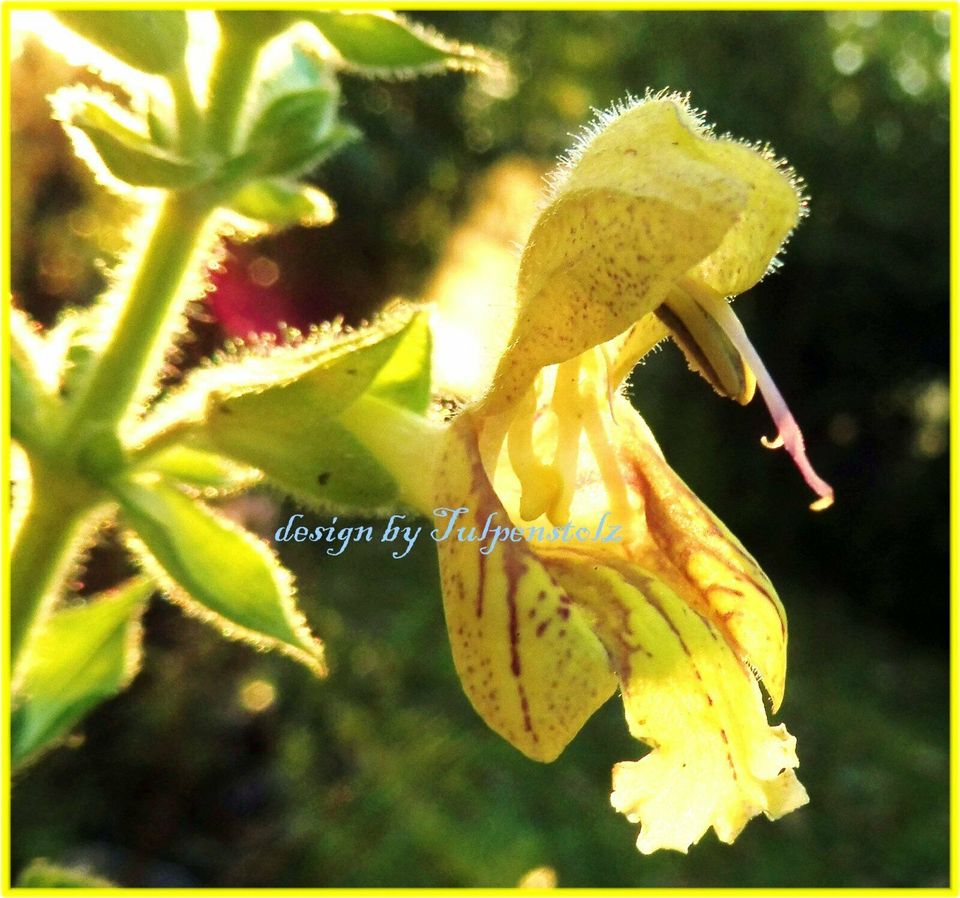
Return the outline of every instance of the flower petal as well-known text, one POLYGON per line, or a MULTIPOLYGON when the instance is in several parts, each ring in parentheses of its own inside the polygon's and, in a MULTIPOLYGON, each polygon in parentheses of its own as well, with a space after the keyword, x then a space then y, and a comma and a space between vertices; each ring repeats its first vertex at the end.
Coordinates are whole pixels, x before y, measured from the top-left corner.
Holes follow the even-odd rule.
POLYGON ((617 431, 618 453, 625 480, 631 493, 642 498, 647 535, 627 547, 626 557, 664 581, 696 611, 708 618, 741 659, 760 675, 776 712, 782 701, 785 685, 787 632, 786 615, 772 584, 758 564, 737 539, 667 464, 641 418, 625 400, 617 408, 617 431))
POLYGON ((703 281, 719 293, 728 296, 737 295, 751 288, 769 271, 772 261, 805 211, 804 200, 800 191, 801 183, 793 171, 781 161, 777 161, 769 148, 757 148, 728 138, 711 141, 704 148, 712 164, 749 184, 750 188, 747 204, 733 228, 728 231, 719 247, 691 272, 692 276, 703 281))
POLYGON ((750 184, 714 165, 701 154, 705 140, 697 122, 680 103, 672 100, 647 101, 623 113, 585 144, 534 227, 522 258, 518 284, 518 309, 511 348, 501 360, 490 399, 492 409, 512 403, 541 367, 570 359, 590 347, 611 340, 660 304, 672 282, 717 249, 748 203, 750 184))
MULTIPOLYGON (((761 677, 775 712, 782 702, 786 675, 787 617, 774 588, 755 559, 670 467, 642 417, 622 395, 614 395, 610 401, 596 378, 581 382, 583 401, 577 412, 584 427, 575 464, 575 486, 570 507, 571 527, 595 529, 605 514, 607 526, 620 526, 616 540, 591 542, 586 553, 591 561, 633 563, 655 574, 696 610, 710 620, 742 660, 761 677)), ((501 503, 519 521, 520 489, 505 452, 496 457, 492 452, 483 456, 492 465, 496 463, 495 489, 501 503)), ((557 437, 549 415, 537 418, 545 425, 534 434, 534 446, 545 461, 557 437)), ((535 547, 539 556, 548 558, 554 551, 554 543, 540 541, 535 547)), ((538 399, 542 407, 549 393, 549 378, 538 399)), ((551 526, 546 516, 531 522, 534 526, 551 526)))
POLYGON ((672 283, 686 274, 725 295, 735 295, 751 287, 768 271, 775 256, 804 210, 797 177, 766 148, 753 147, 728 137, 717 138, 679 95, 653 97, 604 113, 571 154, 554 181, 552 195, 532 231, 522 257, 517 290, 517 310, 508 352, 503 356, 485 405, 497 412, 517 401, 540 368, 572 358, 590 347, 614 339, 661 304, 672 283))
POLYGON ((684 852, 712 826, 722 841, 732 842, 751 818, 761 812, 774 819, 806 803, 808 796, 792 770, 798 765, 794 740, 783 727, 769 727, 756 681, 735 656, 718 628, 652 574, 637 568, 583 565, 581 558, 554 556, 548 567, 592 617, 595 630, 611 654, 621 685, 627 721, 632 735, 655 749, 640 761, 620 763, 614 768, 612 802, 616 809, 641 826, 637 847, 646 854, 664 847, 684 852))
POLYGON ((463 509, 449 538, 443 538, 450 525, 450 515, 436 514, 438 546, 445 613, 455 665, 469 699, 488 725, 526 755, 541 762, 554 760, 592 714, 612 694, 616 684, 605 649, 590 628, 586 617, 523 541, 498 541, 489 553, 490 538, 477 542, 490 515, 493 526, 512 528, 512 524, 494 492, 480 458, 473 416, 463 413, 449 428, 438 468, 437 509, 463 509))

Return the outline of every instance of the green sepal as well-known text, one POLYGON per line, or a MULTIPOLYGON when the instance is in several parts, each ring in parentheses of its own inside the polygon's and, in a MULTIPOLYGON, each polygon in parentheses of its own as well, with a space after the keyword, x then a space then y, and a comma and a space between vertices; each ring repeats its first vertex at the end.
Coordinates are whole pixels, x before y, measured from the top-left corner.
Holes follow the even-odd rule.
POLYGON ((18 685, 11 717, 11 749, 14 765, 21 763, 65 736, 93 707, 122 690, 132 679, 139 667, 141 654, 140 616, 154 587, 150 580, 140 577, 80 604, 65 607, 55 611, 32 644, 22 674, 18 674, 18 685))
POLYGON ((188 27, 185 13, 181 10, 94 10, 72 11, 61 9, 53 13, 68 27, 128 65, 147 73, 162 74, 171 72, 183 63, 188 39, 188 27))
MULTIPOLYGON (((224 355, 212 366, 198 370, 185 381, 183 392, 201 387, 207 395, 206 418, 232 417, 247 408, 267 412, 280 402, 300 419, 307 416, 324 419, 333 417, 353 402, 370 387, 397 352, 408 352, 413 345, 422 358, 422 342, 426 323, 408 306, 398 305, 375 322, 356 330, 342 330, 332 327, 287 345, 243 348, 234 356, 224 355)), ((420 372, 407 371, 406 380, 423 377, 420 372)), ((269 430, 265 423, 258 429, 269 430)))
POLYGON ((347 126, 334 126, 338 94, 332 82, 330 86, 318 87, 287 94, 276 99, 268 106, 252 127, 246 146, 246 152, 258 159, 257 170, 262 175, 294 175, 314 167, 346 143, 353 136, 347 126))
POLYGON ((81 130, 87 136, 106 168, 118 179, 132 185, 173 189, 182 189, 198 183, 210 174, 206 167, 155 145, 145 136, 132 129, 120 119, 103 98, 88 95, 84 101, 74 106, 66 123, 81 130))
POLYGON ((172 149, 176 141, 176 126, 171 115, 170 109, 162 105, 151 96, 148 100, 149 105, 145 116, 150 140, 154 146, 166 150, 172 149))
POLYGON ((152 473, 119 478, 110 485, 126 523, 135 532, 127 543, 165 592, 190 613, 217 626, 227 637, 245 640, 260 648, 276 648, 304 664, 320 676, 326 672, 322 642, 313 637, 295 602, 292 576, 279 562, 263 541, 152 473))
POLYGON ((432 344, 428 316, 424 314, 414 317, 404 330, 400 342, 388 361, 380 370, 368 390, 370 395, 420 415, 427 411, 431 398, 431 360, 432 344))
POLYGON ((216 454, 182 445, 175 445, 160 450, 135 466, 138 472, 156 472, 168 480, 198 489, 207 497, 232 494, 255 485, 263 477, 259 471, 216 454))
POLYGON ((333 203, 323 192, 308 186, 291 183, 278 179, 260 179, 246 184, 233 196, 229 208, 247 218, 264 223, 278 229, 297 224, 308 227, 328 224, 334 220, 335 210, 333 203))
POLYGON ((448 69, 486 70, 498 65, 490 55, 471 47, 450 41, 431 31, 391 12, 307 11, 297 15, 315 25, 328 43, 332 45, 347 66, 375 75, 387 74, 398 77, 448 69))
POLYGON ((412 314, 412 307, 397 307, 361 330, 346 333, 334 326, 287 345, 243 348, 191 373, 180 388, 155 408, 131 441, 147 453, 151 444, 181 444, 221 455, 262 471, 269 482, 308 505, 369 510, 402 501, 406 491, 396 478, 406 479, 390 465, 392 430, 374 439, 370 435, 371 403, 378 404, 395 419, 394 410, 403 412, 403 428, 396 441, 416 447, 419 431, 432 431, 435 426, 423 416, 430 399, 430 334, 426 314, 412 314))
MULTIPOLYGON (((386 465, 338 417, 367 393, 420 413, 429 401, 429 352, 424 353, 424 343, 430 345, 426 316, 414 316, 399 330, 385 337, 374 328, 306 360, 298 359, 303 368, 294 376, 269 386, 248 384, 239 395, 212 394, 203 433, 212 448, 264 471, 269 481, 306 504, 371 509, 397 501, 399 486, 386 465)), ((244 362, 240 362, 234 383, 240 383, 244 362)))
POLYGON ((398 492, 397 483, 389 473, 352 433, 334 420, 316 417, 288 402, 290 393, 271 397, 265 401, 245 403, 228 417, 222 413, 210 422, 208 429, 213 444, 223 452, 263 471, 269 481, 285 493, 308 505, 323 507, 335 506, 363 510, 379 508, 394 501, 398 492))

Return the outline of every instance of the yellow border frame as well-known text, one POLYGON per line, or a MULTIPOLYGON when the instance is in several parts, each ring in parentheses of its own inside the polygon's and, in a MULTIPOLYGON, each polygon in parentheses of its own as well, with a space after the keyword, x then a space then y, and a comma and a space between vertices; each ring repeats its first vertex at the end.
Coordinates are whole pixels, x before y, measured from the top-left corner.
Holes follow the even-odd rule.
MULTIPOLYGON (((468 0, 373 2, 333 0, 325 3, 251 2, 239 0, 167 2, 113 3, 17 0, 0 0, 0 61, 3 85, 0 125, 3 130, 0 157, 3 166, 0 238, 3 295, 11 295, 10 274, 10 93, 7 79, 10 63, 10 12, 15 11, 40 11, 56 9, 138 9, 146 6, 159 9, 190 9, 271 7, 277 9, 300 9, 312 6, 328 9, 390 8, 396 10, 517 10, 770 11, 820 11, 857 9, 883 11, 948 11, 951 15, 950 45, 951 59, 950 109, 951 113, 950 185, 951 238, 950 367, 950 573, 951 691, 950 714, 950 886, 946 888, 782 888, 778 889, 682 888, 592 889, 530 889, 508 888, 459 889, 205 888, 137 888, 49 890, 11 887, 10 873, 11 794, 9 760, 10 721, 7 698, 10 684, 7 606, 10 584, 9 549, 4 545, 2 572, 3 619, 2 730, 0 737, 0 865, 0 895, 20 896, 54 894, 129 896, 262 895, 307 896, 348 894, 359 896, 439 894, 480 895, 609 895, 734 896, 748 893, 781 896, 817 895, 872 896, 900 895, 947 896, 960 894, 958 812, 960 716, 958 649, 960 634, 958 543, 960 539, 960 509, 957 498, 960 469, 960 372, 957 361, 960 344, 960 250, 957 243, 960 236, 960 148, 957 141, 960 124, 960 0, 949 2, 824 2, 804 4, 787 0, 656 2, 535 2, 472 2, 468 0)), ((0 529, 6 535, 10 525, 10 454, 9 385, 6 374, 10 351, 9 308, 0 318, 0 343, 4 372, 0 409, 2 458, 0 462, 0 529)))

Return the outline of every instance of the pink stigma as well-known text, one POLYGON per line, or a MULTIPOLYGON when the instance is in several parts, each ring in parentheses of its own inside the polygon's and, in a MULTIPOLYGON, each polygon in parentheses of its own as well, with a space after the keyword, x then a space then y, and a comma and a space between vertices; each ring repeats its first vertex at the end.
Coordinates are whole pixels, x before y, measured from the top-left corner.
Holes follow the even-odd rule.
POLYGON ((785 448, 801 473, 805 481, 819 497, 809 507, 817 511, 830 507, 834 501, 834 489, 816 473, 807 457, 802 433, 783 397, 749 339, 742 325, 725 300, 721 300, 711 309, 718 324, 752 369, 762 396, 778 431, 776 438, 770 441, 765 437, 760 441, 768 448, 785 448))

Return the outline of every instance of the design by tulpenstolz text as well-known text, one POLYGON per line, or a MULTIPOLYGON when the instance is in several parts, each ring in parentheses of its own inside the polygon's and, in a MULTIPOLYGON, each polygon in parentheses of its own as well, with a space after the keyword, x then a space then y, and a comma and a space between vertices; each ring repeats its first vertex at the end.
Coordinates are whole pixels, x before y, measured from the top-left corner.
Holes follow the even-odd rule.
POLYGON ((396 560, 408 556, 425 531, 433 542, 455 541, 477 543, 480 554, 489 555, 499 543, 512 542, 578 543, 616 543, 621 541, 621 526, 609 523, 610 512, 604 513, 594 528, 569 522, 562 526, 517 526, 495 511, 488 515, 482 527, 477 524, 465 526, 462 519, 471 512, 467 506, 457 508, 439 507, 433 513, 438 525, 435 529, 408 522, 408 515, 394 513, 379 532, 374 525, 339 525, 337 516, 333 516, 329 523, 310 527, 306 524, 303 513, 292 514, 284 525, 277 528, 274 537, 277 542, 305 542, 326 544, 326 555, 337 556, 343 554, 350 544, 361 542, 378 542, 397 545, 391 554, 396 560))

